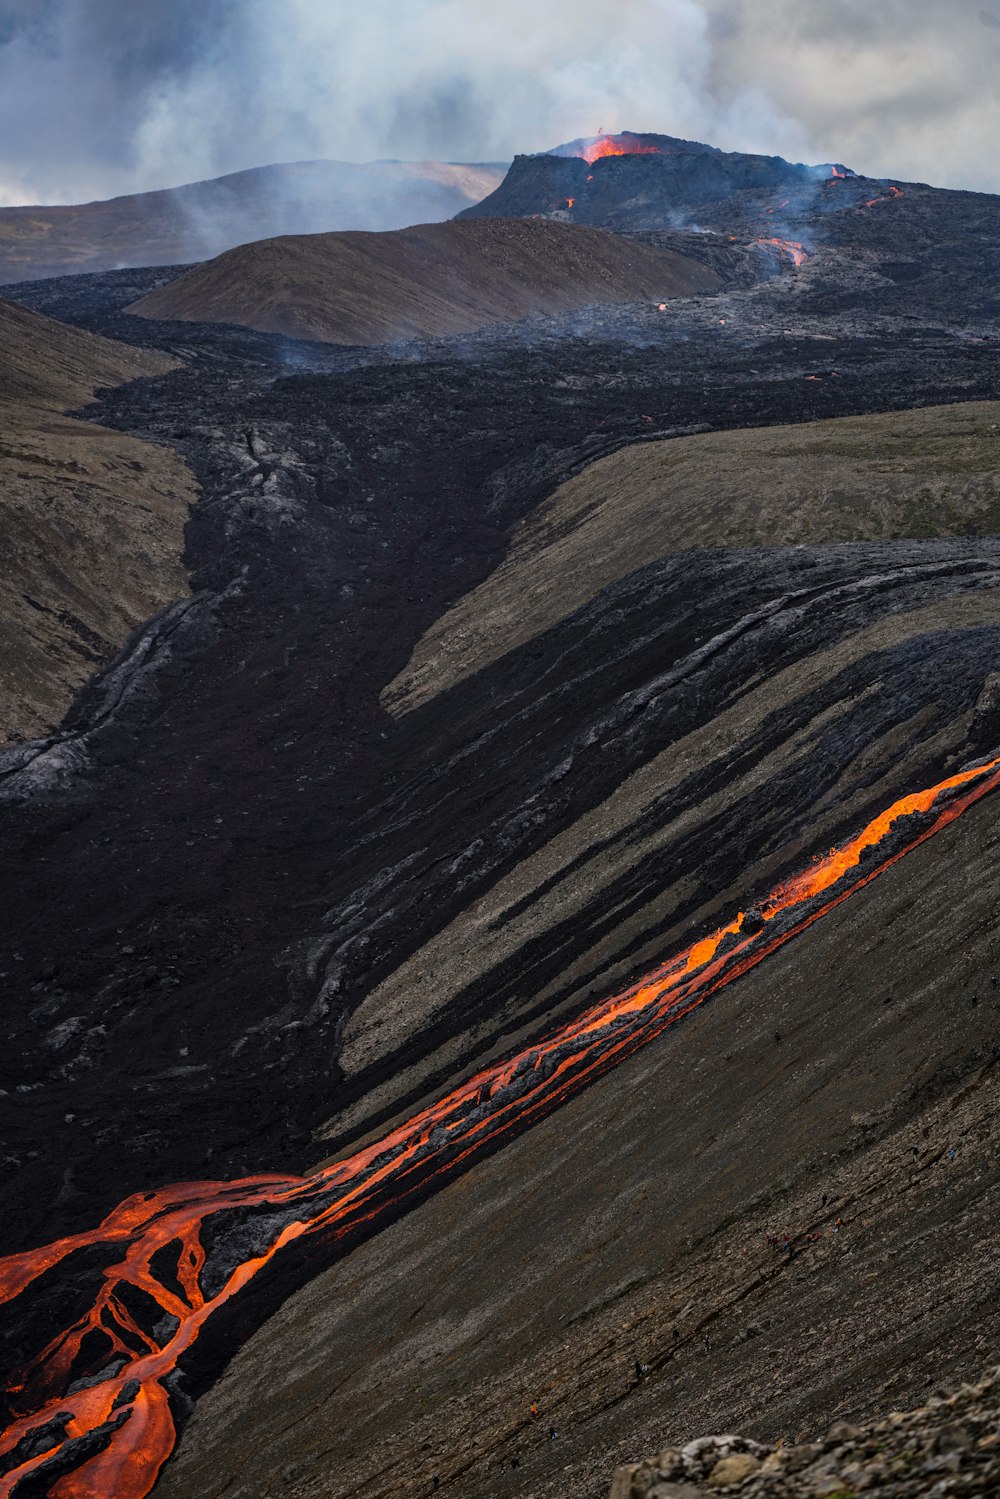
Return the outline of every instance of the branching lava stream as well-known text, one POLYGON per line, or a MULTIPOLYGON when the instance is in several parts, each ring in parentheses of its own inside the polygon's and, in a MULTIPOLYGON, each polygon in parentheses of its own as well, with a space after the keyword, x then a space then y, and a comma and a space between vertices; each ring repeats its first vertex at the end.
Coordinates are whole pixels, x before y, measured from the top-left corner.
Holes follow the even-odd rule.
POLYGON ((939 831, 1000 784, 1000 756, 896 801, 856 836, 768 894, 757 906, 686 949, 622 992, 601 1002, 504 1061, 487 1067, 372 1145, 306 1177, 266 1175, 236 1181, 183 1184, 134 1196, 121 1204, 97 1228, 0 1261, 0 1300, 39 1296, 60 1275, 70 1284, 89 1283, 89 1309, 34 1353, 7 1390, 14 1417, 0 1441, 0 1495, 20 1499, 49 1493, 59 1499, 139 1499, 149 1493, 172 1450, 185 1405, 185 1360, 200 1338, 210 1343, 214 1319, 275 1261, 285 1262, 311 1244, 309 1270, 315 1274, 358 1238, 565 1102, 939 831))

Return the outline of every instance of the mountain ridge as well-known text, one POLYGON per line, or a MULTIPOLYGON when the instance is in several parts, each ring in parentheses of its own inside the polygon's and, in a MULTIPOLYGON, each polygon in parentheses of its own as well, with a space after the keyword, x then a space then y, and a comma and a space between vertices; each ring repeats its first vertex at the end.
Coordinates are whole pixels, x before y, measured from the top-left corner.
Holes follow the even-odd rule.
POLYGON ((79 272, 190 262, 210 258, 238 244, 281 234, 327 232, 338 229, 387 230, 417 221, 446 220, 496 185, 505 168, 487 164, 381 162, 365 164, 318 160, 263 166, 193 183, 79 205, 28 205, 0 208, 0 282, 13 283, 79 272))

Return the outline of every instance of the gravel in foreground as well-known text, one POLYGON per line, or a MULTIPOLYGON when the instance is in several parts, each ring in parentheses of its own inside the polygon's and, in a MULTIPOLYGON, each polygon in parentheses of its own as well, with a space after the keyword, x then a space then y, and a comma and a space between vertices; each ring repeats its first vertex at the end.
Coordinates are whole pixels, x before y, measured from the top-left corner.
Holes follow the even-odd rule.
POLYGON ((696 1499, 702 1495, 740 1494, 740 1499, 849 1499, 869 1491, 895 1499, 941 1499, 945 1496, 994 1496, 1000 1493, 1000 1370, 994 1370, 981 1384, 963 1387, 956 1395, 935 1394, 927 1405, 905 1413, 894 1412, 876 1424, 858 1428, 842 1422, 832 1426, 824 1441, 771 1448, 737 1436, 704 1437, 640 1463, 619 1468, 612 1483, 610 1499, 696 1499))

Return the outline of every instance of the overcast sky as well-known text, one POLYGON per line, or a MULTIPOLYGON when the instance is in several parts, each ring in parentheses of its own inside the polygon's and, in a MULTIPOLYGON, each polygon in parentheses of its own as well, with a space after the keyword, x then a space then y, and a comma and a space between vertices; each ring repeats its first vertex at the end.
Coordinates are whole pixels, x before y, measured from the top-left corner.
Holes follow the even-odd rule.
POLYGON ((79 201, 179 183, 274 161, 324 157, 362 161, 383 157, 500 161, 603 129, 651 130, 810 161, 841 160, 862 172, 1000 192, 1000 0, 361 0, 0 0, 0 203, 79 201))

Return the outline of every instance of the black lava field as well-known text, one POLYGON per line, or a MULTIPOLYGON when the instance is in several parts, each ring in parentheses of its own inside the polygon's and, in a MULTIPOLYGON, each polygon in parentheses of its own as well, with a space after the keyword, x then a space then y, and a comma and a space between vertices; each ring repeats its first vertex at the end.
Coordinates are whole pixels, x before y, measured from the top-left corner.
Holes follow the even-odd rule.
MULTIPOLYGON (((177 353, 183 369, 109 393, 94 412, 104 424, 177 447, 204 491, 186 533, 193 595, 148 623, 80 698, 59 735, 0 753, 0 815, 6 872, 0 969, 9 999, 3 1018, 5 1167, 2 1197, 8 1255, 91 1230, 127 1198, 180 1183, 309 1173, 322 1158, 313 1132, 351 1108, 336 1148, 349 1148, 488 1064, 504 1046, 515 1001, 519 1034, 545 1035, 616 992, 637 935, 617 925, 682 868, 693 886, 678 923, 717 897, 731 922, 835 842, 847 842, 886 807, 883 761, 859 798, 837 811, 836 786, 876 739, 902 725, 889 778, 901 798, 991 758, 1000 742, 1000 713, 977 708, 1000 654, 1000 623, 932 632, 854 661, 769 715, 735 767, 708 758, 629 830, 637 842, 756 766, 759 780, 715 815, 710 837, 679 834, 614 878, 546 941, 528 941, 464 987, 442 1018, 349 1077, 339 1063, 343 1029, 366 995, 508 873, 609 797, 628 776, 741 701, 750 687, 886 618, 991 590, 1000 585, 1000 541, 968 537, 683 552, 654 560, 551 629, 400 717, 379 700, 426 630, 500 562, 514 527, 566 478, 625 445, 701 432, 1000 398, 1000 289, 990 263, 998 200, 909 188, 899 197, 832 176, 849 205, 836 217, 812 204, 768 237, 763 186, 696 234, 659 224, 615 224, 699 254, 731 279, 725 292, 670 307, 603 309, 457 340, 371 351, 332 349, 219 327, 139 322, 122 309, 176 271, 115 272, 16 287, 21 302, 96 332, 177 353), (829 715, 823 739, 776 774, 766 760, 821 711, 829 715), (770 885, 743 889, 738 875, 787 845, 770 885), (606 960, 565 980, 572 958, 601 936, 606 960), (832 803, 831 838, 818 850, 809 836, 818 802, 832 803), (943 747, 950 725, 972 722, 956 764, 943 747), (390 1106, 374 1090, 416 1067, 390 1106), (432 1060, 447 1039, 458 1049, 450 1072, 432 1060), (782 245, 810 243, 800 270, 782 245)), ((96 1260, 85 1247, 44 1276, 8 1325, 9 1366, 85 1313, 96 1260)), ((266 1253, 274 1223, 256 1209, 239 1219, 241 1254, 266 1253)), ((220 1348, 235 1346, 302 1269, 225 1327, 220 1348)))

